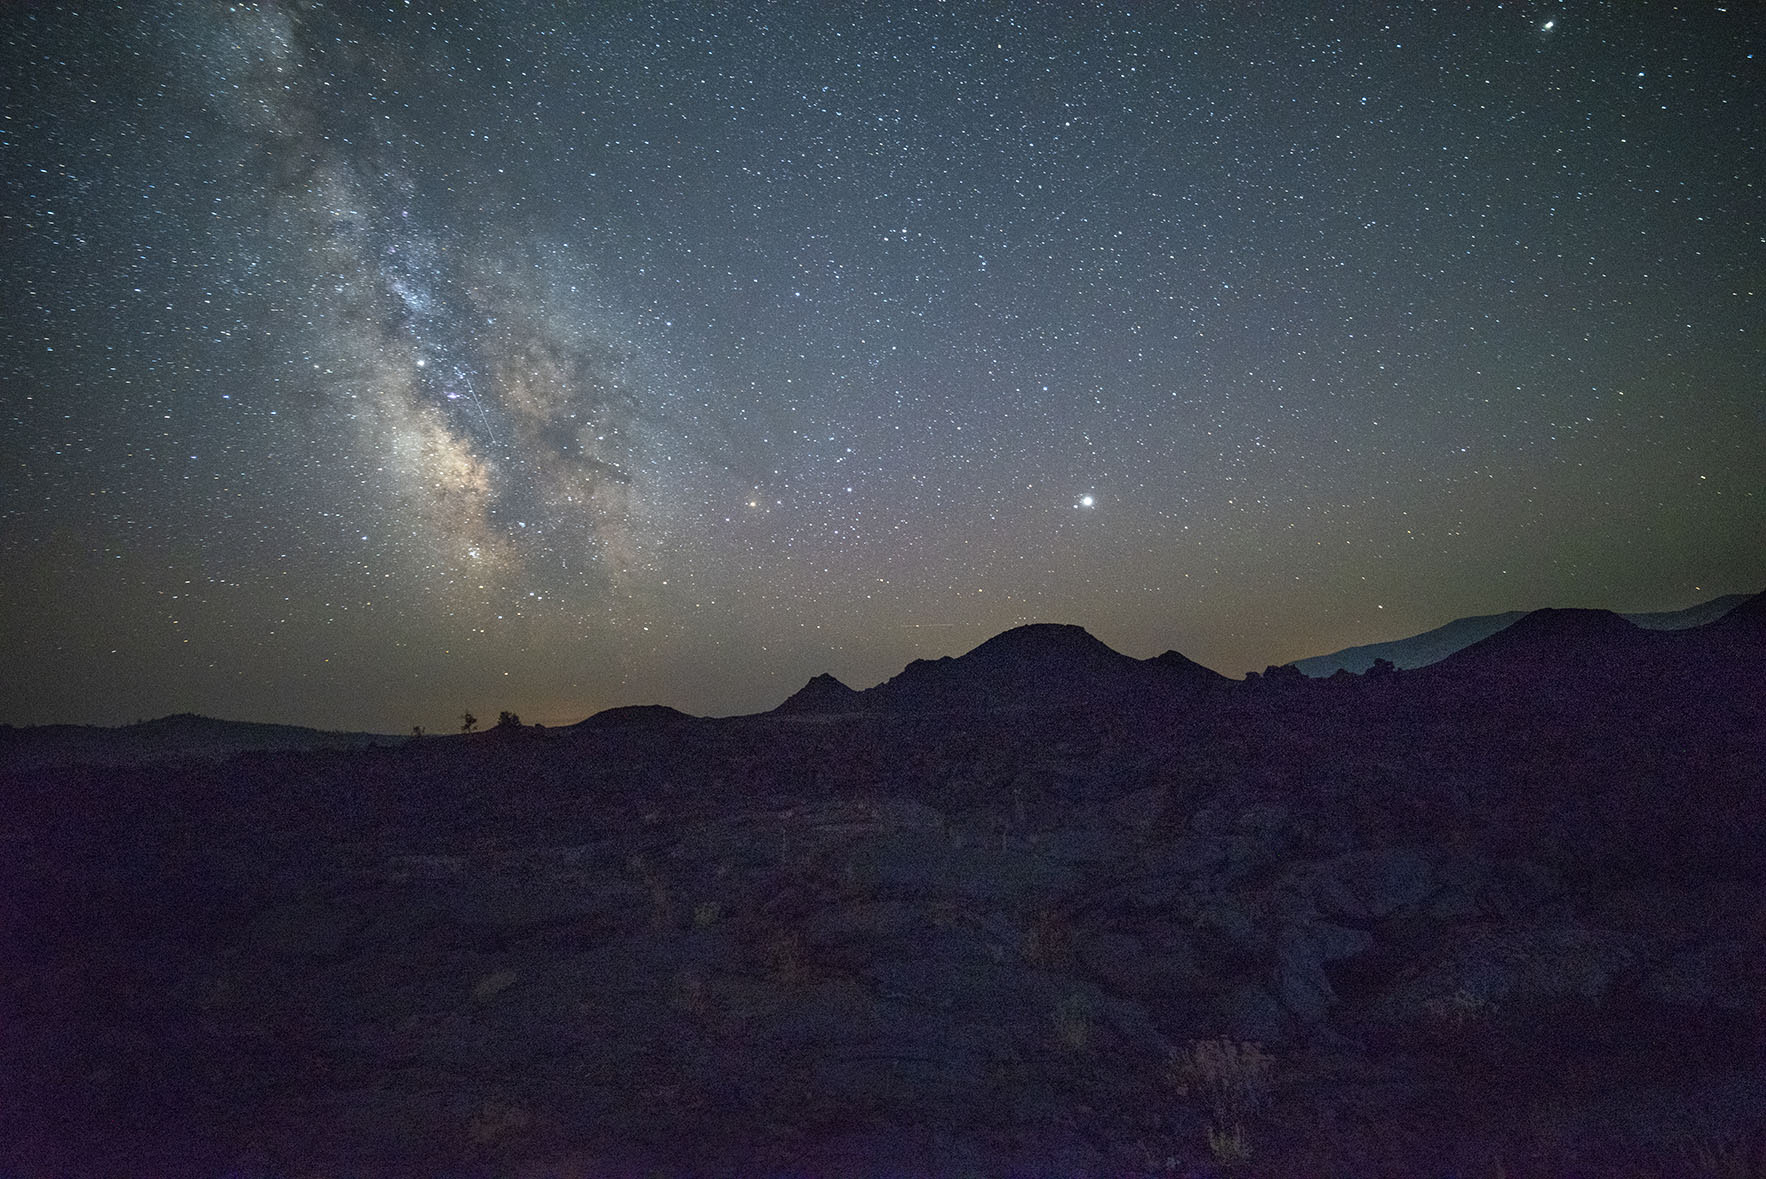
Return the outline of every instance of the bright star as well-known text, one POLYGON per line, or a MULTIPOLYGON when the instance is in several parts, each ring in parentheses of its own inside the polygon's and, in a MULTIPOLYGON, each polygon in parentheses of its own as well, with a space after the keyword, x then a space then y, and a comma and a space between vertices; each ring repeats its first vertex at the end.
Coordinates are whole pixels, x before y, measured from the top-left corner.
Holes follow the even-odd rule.
POLYGON ((1092 495, 1087 494, 1079 497, 1078 505, 1083 508, 1090 508, 1094 506, 1095 501, 1092 495))

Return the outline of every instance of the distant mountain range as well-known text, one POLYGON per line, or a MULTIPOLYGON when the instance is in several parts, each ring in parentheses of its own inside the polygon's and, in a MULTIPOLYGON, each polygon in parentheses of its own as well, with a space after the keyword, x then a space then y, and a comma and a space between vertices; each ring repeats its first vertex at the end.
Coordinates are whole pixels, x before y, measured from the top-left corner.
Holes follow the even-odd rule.
MULTIPOLYGON (((1623 615, 1601 610, 1544 610, 1465 618, 1408 639, 1359 647, 1296 662, 1241 684, 1172 651, 1144 660, 1119 653, 1076 625, 1032 624, 1005 631, 960 656, 914 661, 893 678, 865 690, 854 690, 830 674, 818 674, 771 712, 783 718, 1083 709, 1193 708, 1227 691, 1321 679, 1343 672, 1362 678, 1382 658, 1400 669, 1431 673, 1414 682, 1419 691, 1442 685, 1473 690, 1485 683, 1544 686, 1571 678, 1603 680, 1613 675, 1679 680, 1689 675, 1748 686, 1766 655, 1766 595, 1729 595, 1677 612, 1623 615)), ((17 770, 52 765, 134 765, 179 758, 220 760, 247 753, 361 749, 404 744, 409 737, 223 720, 180 714, 122 727, 55 725, 19 728, 0 724, 0 768, 17 770)), ((551 732, 562 736, 638 726, 663 729, 696 718, 669 707, 652 705, 612 708, 551 732)), ((501 730, 470 739, 509 737, 501 730)))
POLYGON ((1428 666, 1412 670, 1406 679, 1424 690, 1438 686, 1476 690, 1493 686, 1518 698, 1543 704, 1555 696, 1576 695, 1644 703, 1662 709, 1682 707, 1700 695, 1758 696, 1766 670, 1766 593, 1741 598, 1711 621, 1685 626, 1659 625, 1668 615, 1642 616, 1645 621, 1607 611, 1584 609, 1544 609, 1528 613, 1515 623, 1428 666))
MULTIPOLYGON (((1704 667, 1719 679, 1746 672, 1766 630, 1766 595, 1730 595, 1673 613, 1622 615, 1607 611, 1550 609, 1464 619, 1419 636, 1287 665, 1315 679, 1340 670, 1364 674, 1382 657, 1401 669, 1442 668, 1432 682, 1461 680, 1473 685, 1489 677, 1532 676, 1547 684, 1566 674, 1654 674, 1668 667, 1704 667)), ((1035 624, 1008 630, 961 656, 912 662, 896 677, 859 692, 830 675, 818 675, 773 711, 785 715, 840 715, 871 712, 906 713, 1133 705, 1138 702, 1194 700, 1237 683, 1172 651, 1144 661, 1120 654, 1075 625, 1035 624)))
POLYGON ((0 766, 16 769, 51 764, 123 765, 183 757, 219 760, 250 752, 359 749, 373 746, 398 744, 407 738, 381 734, 325 731, 289 725, 229 721, 185 713, 118 727, 61 724, 25 727, 0 725, 0 766))
MULTIPOLYGON (((1379 659, 1386 659, 1402 670, 1430 665, 1509 627, 1528 614, 1520 610, 1506 613, 1466 617, 1406 638, 1346 648, 1333 653, 1296 660, 1290 664, 1311 678, 1327 677, 1340 670, 1362 675, 1379 659)), ((1674 630, 1703 625, 1718 619, 1749 598, 1746 594, 1725 595, 1679 611, 1616 615, 1639 627, 1654 630, 1674 630)))

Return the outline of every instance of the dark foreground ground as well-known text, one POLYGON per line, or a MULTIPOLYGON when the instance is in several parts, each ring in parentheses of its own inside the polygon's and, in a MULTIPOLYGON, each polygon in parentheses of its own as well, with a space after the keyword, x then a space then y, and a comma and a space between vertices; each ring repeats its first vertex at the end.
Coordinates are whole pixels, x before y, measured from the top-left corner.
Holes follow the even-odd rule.
POLYGON ((349 751, 274 752, 123 767, 23 767, 0 779, 0 1175, 1116 1174, 1760 1177, 1766 1169, 1766 693, 1752 649, 1735 637, 1651 661, 1504 661, 1321 683, 1268 680, 1043 710, 774 715, 714 721, 635 712, 561 731, 516 730, 349 751))

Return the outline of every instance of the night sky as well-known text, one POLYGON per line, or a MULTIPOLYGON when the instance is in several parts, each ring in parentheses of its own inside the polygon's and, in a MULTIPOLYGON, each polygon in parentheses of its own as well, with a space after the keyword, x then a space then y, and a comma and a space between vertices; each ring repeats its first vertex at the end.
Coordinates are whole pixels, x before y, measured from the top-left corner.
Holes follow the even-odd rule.
POLYGON ((1072 622, 1136 657, 1173 648, 1227 673, 1419 631, 1463 615, 1552 605, 1665 610, 1766 586, 1766 24, 1755 3, 1188 4, 885 4, 187 3, 6 4, 0 16, 0 721, 123 723, 176 711, 354 729, 455 728, 462 709, 558 724, 633 702, 718 714, 768 709, 822 670, 860 687, 1027 621, 1072 622))

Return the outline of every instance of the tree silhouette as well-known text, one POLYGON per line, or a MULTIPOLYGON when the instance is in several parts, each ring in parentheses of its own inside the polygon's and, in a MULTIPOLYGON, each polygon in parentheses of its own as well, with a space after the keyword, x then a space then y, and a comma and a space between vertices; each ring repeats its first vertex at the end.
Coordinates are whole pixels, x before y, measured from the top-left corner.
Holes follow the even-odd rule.
POLYGON ((469 733, 477 726, 478 720, 470 711, 461 713, 461 733, 469 733))
POLYGON ((521 728, 521 721, 517 714, 507 710, 501 710, 496 723, 496 728, 502 729, 521 728))

